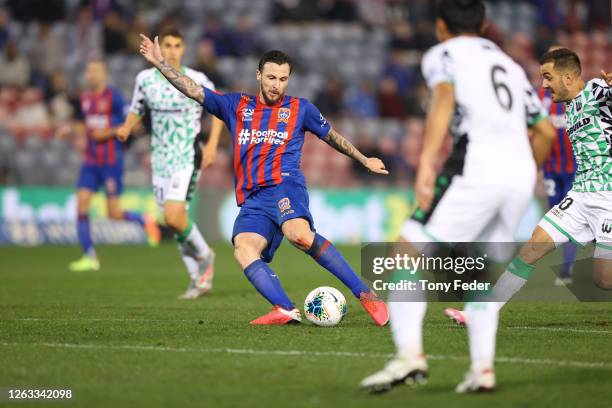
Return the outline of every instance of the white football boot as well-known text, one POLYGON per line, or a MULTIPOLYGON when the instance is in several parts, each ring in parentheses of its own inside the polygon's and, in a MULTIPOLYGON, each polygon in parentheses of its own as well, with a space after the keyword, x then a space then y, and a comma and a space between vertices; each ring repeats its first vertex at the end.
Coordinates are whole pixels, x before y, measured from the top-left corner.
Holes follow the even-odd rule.
POLYGON ((427 362, 425 357, 421 356, 417 358, 408 358, 401 356, 396 356, 388 362, 383 369, 369 376, 362 380, 360 387, 372 393, 380 393, 388 391, 394 386, 404 384, 411 386, 423 385, 427 383, 428 369, 427 362))
POLYGON ((490 369, 486 369, 482 371, 469 370, 465 375, 464 381, 457 385, 454 392, 461 393, 468 393, 491 392, 495 390, 496 383, 494 371, 490 369))

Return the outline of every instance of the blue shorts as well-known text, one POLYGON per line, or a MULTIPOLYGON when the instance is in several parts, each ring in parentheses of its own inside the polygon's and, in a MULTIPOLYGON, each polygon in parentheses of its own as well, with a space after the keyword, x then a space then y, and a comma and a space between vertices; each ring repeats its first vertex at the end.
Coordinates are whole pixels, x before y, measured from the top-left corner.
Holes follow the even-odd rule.
POLYGON ((235 236, 243 232, 251 232, 259 234, 267 240, 268 244, 262 253, 262 260, 270 263, 284 236, 281 227, 285 221, 297 218, 303 218, 308 221, 312 230, 314 231, 313 219, 308 207, 309 199, 306 187, 290 179, 285 178, 282 183, 275 186, 264 187, 251 194, 243 204, 235 221, 232 236, 232 243, 235 236))
POLYGON ((568 173, 550 174, 544 173, 544 184, 549 203, 549 209, 558 204, 559 204, 566 195, 571 190, 574 178, 574 173, 568 173))
POLYGON ((121 162, 113 165, 97 165, 83 164, 81 168, 79 177, 77 183, 77 189, 87 189, 95 192, 99 190, 100 186, 103 186, 107 196, 117 196, 121 194, 123 189, 122 179, 123 171, 123 166, 121 162))

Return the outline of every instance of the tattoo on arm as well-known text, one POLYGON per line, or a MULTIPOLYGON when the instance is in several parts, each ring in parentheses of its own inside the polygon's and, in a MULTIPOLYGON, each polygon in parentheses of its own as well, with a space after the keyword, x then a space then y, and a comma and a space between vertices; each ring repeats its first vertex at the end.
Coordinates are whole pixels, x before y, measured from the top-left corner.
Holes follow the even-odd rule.
POLYGON ((162 60, 158 68, 161 73, 165 76, 172 85, 185 95, 195 100, 200 103, 203 103, 204 99, 204 92, 203 87, 196 83, 194 80, 178 71, 171 66, 164 60, 162 60))
POLYGON ((363 164, 366 162, 366 157, 349 141, 337 132, 332 128, 324 139, 325 142, 336 150, 358 161, 363 164))

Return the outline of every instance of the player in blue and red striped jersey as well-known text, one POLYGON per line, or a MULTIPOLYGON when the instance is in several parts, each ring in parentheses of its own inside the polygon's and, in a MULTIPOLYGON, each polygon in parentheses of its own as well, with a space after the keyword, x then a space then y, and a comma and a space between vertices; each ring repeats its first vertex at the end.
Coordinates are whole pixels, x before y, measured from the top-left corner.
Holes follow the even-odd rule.
MULTIPOLYGON (((547 194, 550 208, 560 203, 561 201, 572 188, 576 167, 576 163, 570 141, 565 128, 565 104, 562 102, 557 103, 553 102, 550 91, 540 88, 539 94, 544 106, 548 111, 551 119, 552 124, 556 131, 556 136, 549 155, 543 167, 545 189, 547 194)), ((564 261, 560 272, 560 276, 556 279, 555 284, 560 286, 572 283, 572 267, 576 254, 576 247, 572 242, 568 242, 563 247, 563 255, 564 261)))
POLYGON ((80 118, 84 123, 87 140, 84 158, 77 184, 77 235, 84 254, 79 260, 70 263, 69 268, 73 271, 99 270, 100 266, 91 236, 88 212, 92 195, 102 186, 106 191, 108 216, 114 220, 125 220, 138 223, 146 230, 150 244, 157 245, 160 237, 159 229, 153 219, 134 213, 121 211, 119 201, 123 187, 122 183, 124 146, 115 136, 115 128, 122 124, 125 117, 126 103, 122 95, 118 91, 106 86, 107 70, 104 61, 94 58, 86 64, 85 75, 86 88, 81 97, 81 106, 80 118))
POLYGON ((359 161, 373 173, 388 174, 382 162, 376 158, 367 158, 332 128, 316 107, 305 99, 285 95, 292 67, 289 57, 280 51, 268 51, 260 60, 257 72, 257 79, 260 85, 258 95, 234 93, 223 95, 201 86, 175 69, 163 59, 156 36, 154 42, 142 34, 140 53, 150 62, 181 92, 202 104, 207 111, 224 121, 232 136, 233 164, 237 204, 242 208, 234 224, 233 239, 235 257, 252 285, 274 306, 272 312, 253 320, 250 324, 284 324, 301 321, 300 313, 286 294, 278 278, 268 265, 284 237, 341 280, 358 299, 377 325, 385 325, 389 318, 387 307, 355 273, 343 257, 330 242, 315 231, 313 220, 308 207, 309 202, 305 179, 300 169, 301 153, 306 130, 311 132, 337 150, 359 161))

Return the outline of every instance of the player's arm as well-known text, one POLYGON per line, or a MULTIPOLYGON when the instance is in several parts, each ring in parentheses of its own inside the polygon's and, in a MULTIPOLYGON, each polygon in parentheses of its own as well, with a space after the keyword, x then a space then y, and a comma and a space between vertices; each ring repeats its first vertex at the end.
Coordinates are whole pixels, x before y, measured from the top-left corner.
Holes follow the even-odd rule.
POLYGON ((91 135, 92 135, 92 139, 97 142, 102 142, 114 137, 115 137, 116 133, 117 127, 110 127, 112 128, 98 129, 93 129, 91 135))
POLYGON ((116 135, 123 143, 127 140, 136 125, 138 125, 142 120, 142 116, 134 112, 130 111, 127 116, 125 122, 116 129, 116 135))
POLYGON ((140 34, 141 39, 140 52, 144 58, 159 70, 174 87, 188 97, 195 100, 203 105, 205 95, 203 87, 189 77, 183 74, 175 69, 163 59, 157 35, 152 42, 145 34, 140 34))
POLYGON ((344 154, 349 157, 350 157, 359 162, 372 172, 385 175, 389 174, 385 167, 384 163, 379 158, 368 158, 364 155, 349 141, 332 128, 323 140, 329 145, 339 152, 344 154))
POLYGON ((422 210, 428 212, 434 197, 434 188, 436 175, 435 164, 447 133, 450 125, 455 106, 454 88, 452 84, 448 82, 440 82, 433 87, 431 104, 426 118, 425 129, 424 146, 420 158, 415 188, 416 192, 417 203, 422 210))
POLYGON ((538 168, 543 165, 547 158, 551 148, 555 135, 555 130, 548 118, 543 118, 529 128, 532 135, 532 143, 531 141, 533 156, 538 168))
POLYGON ((224 127, 224 122, 215 116, 212 116, 211 129, 208 140, 203 149, 203 155, 202 168, 204 169, 208 167, 214 163, 216 159, 217 150, 220 137, 224 127))

